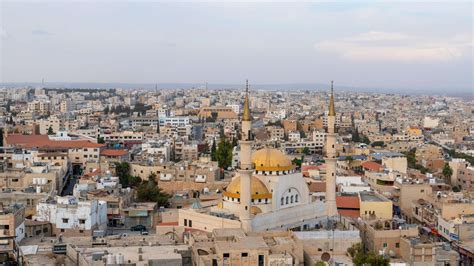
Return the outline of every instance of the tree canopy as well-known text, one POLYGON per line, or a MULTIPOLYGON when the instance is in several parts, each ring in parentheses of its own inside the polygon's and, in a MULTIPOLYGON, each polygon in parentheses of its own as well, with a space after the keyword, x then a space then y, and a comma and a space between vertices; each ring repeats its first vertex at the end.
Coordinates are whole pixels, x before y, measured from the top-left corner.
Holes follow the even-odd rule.
POLYGON ((353 262, 355 266, 388 266, 389 264, 389 259, 384 258, 383 256, 377 255, 373 252, 372 251, 365 253, 364 252, 363 247, 361 243, 357 243, 349 248, 347 251, 351 257, 353 262))
POLYGON ((449 164, 447 163, 445 163, 445 164, 442 171, 442 175, 447 179, 451 178, 452 174, 453 176, 453 171, 449 164))
POLYGON ((224 169, 226 169, 231 166, 232 162, 232 152, 233 148, 232 143, 231 143, 224 138, 222 138, 217 148, 216 154, 216 158, 218 162, 218 166, 224 169))
POLYGON ((158 187, 156 180, 156 174, 152 173, 148 178, 148 180, 143 182, 138 186, 137 191, 137 200, 140 202, 157 202, 158 206, 168 207, 168 202, 170 195, 162 191, 162 189, 158 187))
POLYGON ((139 186, 142 182, 141 178, 137 176, 134 176, 130 175, 130 166, 128 162, 123 162, 119 163, 115 163, 115 171, 123 188, 130 187, 135 187, 139 186))

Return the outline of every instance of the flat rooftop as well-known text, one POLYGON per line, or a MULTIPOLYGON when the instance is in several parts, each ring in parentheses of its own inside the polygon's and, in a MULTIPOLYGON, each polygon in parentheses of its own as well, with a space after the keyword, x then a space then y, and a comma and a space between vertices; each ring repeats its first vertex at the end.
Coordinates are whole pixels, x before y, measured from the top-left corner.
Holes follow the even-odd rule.
POLYGON ((371 192, 361 192, 359 193, 361 200, 361 201, 368 202, 386 202, 391 201, 387 199, 378 194, 371 192))

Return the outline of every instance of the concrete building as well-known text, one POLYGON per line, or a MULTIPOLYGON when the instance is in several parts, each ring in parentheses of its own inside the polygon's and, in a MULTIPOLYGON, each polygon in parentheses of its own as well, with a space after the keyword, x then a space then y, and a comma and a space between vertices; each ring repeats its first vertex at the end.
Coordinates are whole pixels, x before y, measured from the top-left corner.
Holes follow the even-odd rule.
POLYGON ((71 196, 67 197, 56 197, 56 201, 40 202, 37 206, 37 212, 33 219, 39 221, 49 221, 53 227, 53 235, 74 236, 92 236, 94 230, 105 230, 107 227, 107 203, 104 201, 90 200, 92 201, 79 201, 74 197, 71 196))
POLYGON ((217 106, 213 106, 215 107, 202 107, 198 115, 201 118, 212 118, 214 113, 216 117, 218 119, 236 119, 238 118, 238 114, 233 111, 235 110, 231 107, 217 106))
POLYGON ((253 233, 246 233, 240 228, 232 229, 216 229, 208 236, 202 234, 196 233, 190 235, 190 243, 192 246, 192 254, 194 265, 200 266, 211 265, 256 265, 260 266, 269 265, 304 265, 304 252, 302 246, 290 232, 270 232, 257 234, 253 233))
MULTIPOLYGON (((2 203, 0 205, 0 237, 6 236, 9 237, 14 237, 14 239, 18 244, 25 236, 26 231, 25 228, 25 208, 19 204, 15 204, 7 206, 2 203)), ((9 243, 10 248, 14 246, 9 243)))
POLYGON ((437 242, 432 242, 428 240, 424 240, 419 237, 402 237, 400 243, 400 255, 403 260, 410 265, 458 265, 459 260, 459 256, 456 251, 452 249, 447 243, 437 242))
POLYGON ((392 219, 393 215, 393 205, 391 201, 384 197, 376 193, 364 191, 359 193, 360 209, 360 217, 367 219, 392 219))
POLYGON ((376 254, 385 255, 392 257, 401 257, 401 242, 403 237, 418 237, 418 227, 413 224, 409 224, 401 223, 396 220, 373 220, 371 221, 364 221, 360 223, 361 236, 367 250, 375 252, 376 254))

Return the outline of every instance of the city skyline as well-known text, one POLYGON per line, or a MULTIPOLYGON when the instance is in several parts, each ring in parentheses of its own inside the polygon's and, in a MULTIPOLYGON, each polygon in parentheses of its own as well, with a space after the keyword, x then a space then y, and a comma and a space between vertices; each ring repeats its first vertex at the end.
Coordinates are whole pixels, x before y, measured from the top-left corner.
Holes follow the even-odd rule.
POLYGON ((125 3, 112 3, 104 1, 67 4, 59 2, 37 3, 2 2, 1 49, 2 53, 0 82, 41 82, 42 77, 49 81, 68 83, 108 83, 153 84, 157 83, 238 84, 247 77, 255 84, 324 84, 331 79, 336 80, 338 85, 353 88, 371 88, 390 93, 409 91, 441 93, 472 93, 472 2, 463 2, 430 4, 424 3, 349 3, 345 4, 323 3, 270 4, 266 3, 182 3, 176 4, 159 2, 125 3))

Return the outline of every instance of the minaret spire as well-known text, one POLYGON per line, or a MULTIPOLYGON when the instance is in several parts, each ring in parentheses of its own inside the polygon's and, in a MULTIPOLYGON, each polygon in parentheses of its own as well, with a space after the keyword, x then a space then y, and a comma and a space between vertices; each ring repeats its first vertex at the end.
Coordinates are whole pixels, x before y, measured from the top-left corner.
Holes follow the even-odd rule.
POLYGON ((244 103, 244 107, 242 121, 250 121, 252 120, 249 103, 249 87, 248 80, 246 80, 246 91, 244 103))
POLYGON ((337 161, 335 144, 336 146, 335 121, 334 92, 333 85, 333 81, 331 81, 331 93, 329 107, 329 111, 327 119, 327 132, 325 148, 326 152, 325 160, 326 164, 326 213, 328 217, 332 217, 337 215, 336 194, 336 183, 335 181, 336 177, 337 161))
POLYGON ((329 111, 328 115, 330 116, 334 116, 336 115, 335 110, 334 98, 334 94, 333 81, 331 81, 331 93, 329 107, 329 111))
POLYGON ((251 132, 251 128, 252 122, 249 104, 249 90, 248 79, 246 82, 246 90, 243 114, 242 120, 240 146, 240 165, 239 169, 240 183, 240 211, 239 218, 242 224, 242 228, 247 232, 252 231, 251 214, 252 201, 251 198, 251 181, 254 170, 252 162, 252 148, 253 140, 251 132))

